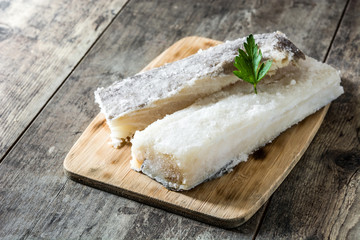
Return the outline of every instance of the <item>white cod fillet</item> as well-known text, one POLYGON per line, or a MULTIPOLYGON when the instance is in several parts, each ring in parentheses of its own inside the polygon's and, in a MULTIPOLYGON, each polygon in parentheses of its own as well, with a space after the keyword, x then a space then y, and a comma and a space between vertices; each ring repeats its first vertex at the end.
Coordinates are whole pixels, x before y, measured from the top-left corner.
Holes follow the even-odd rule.
MULTIPOLYGON (((236 40, 227 42, 203 51, 181 60, 136 75, 117 82, 106 88, 99 88, 95 93, 95 99, 106 118, 111 131, 111 138, 115 147, 119 145, 123 139, 133 135, 136 130, 142 130, 151 123, 165 116, 190 105, 195 102, 198 98, 206 96, 220 90, 224 87, 234 83, 240 80, 231 72, 234 70, 233 63, 235 56, 238 55, 238 49, 242 47, 247 38, 241 38, 236 40)), ((262 51, 264 60, 271 59, 273 60, 269 73, 272 74, 279 68, 286 66, 291 62, 300 58, 304 58, 304 54, 293 45, 282 32, 275 32, 275 33, 254 35, 255 40, 262 51)))
POLYGON ((306 56, 306 60, 299 60, 297 66, 289 66, 280 70, 272 77, 266 76, 258 85, 258 95, 255 94, 252 85, 241 81, 219 92, 198 101, 189 107, 174 113, 148 126, 145 130, 136 132, 132 141, 132 155, 131 166, 134 170, 141 171, 170 189, 177 190, 188 190, 209 179, 220 175, 230 170, 240 162, 247 160, 249 154, 272 140, 282 132, 327 104, 343 93, 343 89, 340 85, 340 77, 338 72, 328 65, 306 56))

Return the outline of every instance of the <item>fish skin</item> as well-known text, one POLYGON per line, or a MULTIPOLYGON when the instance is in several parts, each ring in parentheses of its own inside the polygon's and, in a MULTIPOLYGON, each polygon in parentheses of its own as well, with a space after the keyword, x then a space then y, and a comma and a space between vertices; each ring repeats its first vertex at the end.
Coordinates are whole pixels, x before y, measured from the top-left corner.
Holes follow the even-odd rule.
MULTIPOLYGON (((246 42, 246 37, 244 37, 215 46, 206 50, 199 51, 198 53, 181 60, 156 68, 116 82, 105 88, 98 88, 95 92, 95 99, 106 119, 112 133, 111 136, 114 146, 119 146, 124 139, 129 136, 131 137, 135 130, 141 130, 154 121, 192 104, 200 97, 204 97, 217 91, 240 80, 231 73, 235 70, 233 65, 234 59, 238 53, 238 49, 243 47, 243 43, 246 42), (127 131, 123 130, 115 131, 112 125, 116 125, 118 120, 121 121, 120 125, 125 123, 134 128, 127 131), (186 91, 187 96, 180 99, 175 98, 185 93, 186 91), (175 107, 164 106, 169 98, 167 105, 171 105, 175 107), (144 113, 147 115, 148 119, 144 119, 144 113), (135 120, 137 116, 141 116, 141 119, 135 120), (206 81, 199 84, 204 78, 206 81)), ((282 64, 283 59, 289 62, 298 61, 296 60, 305 56, 282 32, 273 32, 275 33, 257 34, 254 35, 255 40, 262 50, 264 60, 278 58, 278 62, 274 61, 268 74, 270 75, 277 70, 277 64, 282 64)))

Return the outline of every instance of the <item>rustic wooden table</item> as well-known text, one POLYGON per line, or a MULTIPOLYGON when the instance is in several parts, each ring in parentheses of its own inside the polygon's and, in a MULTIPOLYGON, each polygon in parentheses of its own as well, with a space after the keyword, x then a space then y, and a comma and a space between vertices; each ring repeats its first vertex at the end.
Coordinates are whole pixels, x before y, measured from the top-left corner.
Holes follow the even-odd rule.
POLYGON ((0 2, 0 218, 0 239, 164 239, 169 238, 228 239, 249 238, 266 239, 359 239, 360 233, 360 109, 359 105, 360 97, 360 1, 355 0, 283 1, 228 1, 104 0, 94 1, 78 0, 70 1, 32 0, 25 2, 18 0, 0 2), (194 35, 223 40, 232 39, 252 33, 269 32, 279 30, 287 34, 290 39, 308 55, 328 63, 340 70, 345 93, 333 103, 317 135, 301 160, 266 204, 246 223, 238 228, 227 230, 205 224, 73 182, 64 176, 62 164, 66 154, 99 110, 94 101, 93 91, 100 86, 106 86, 117 79, 135 74, 162 51, 181 38, 194 35))

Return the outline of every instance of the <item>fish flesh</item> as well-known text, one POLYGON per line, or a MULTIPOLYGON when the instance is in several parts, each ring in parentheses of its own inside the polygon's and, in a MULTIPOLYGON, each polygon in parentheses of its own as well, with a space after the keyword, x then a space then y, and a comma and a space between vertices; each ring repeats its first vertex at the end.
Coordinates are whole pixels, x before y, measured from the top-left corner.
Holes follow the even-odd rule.
POLYGON ((190 106, 165 117, 151 124, 142 131, 137 131, 132 139, 131 155, 132 153, 131 168, 142 172, 172 190, 188 190, 208 180, 226 173, 239 163, 247 160, 249 155, 275 138, 282 132, 329 103, 343 93, 343 89, 340 85, 340 76, 337 70, 310 57, 299 59, 296 65, 291 64, 278 70, 273 76, 268 75, 257 85, 258 94, 254 93, 252 85, 242 81, 237 82, 214 94, 198 100, 190 106))

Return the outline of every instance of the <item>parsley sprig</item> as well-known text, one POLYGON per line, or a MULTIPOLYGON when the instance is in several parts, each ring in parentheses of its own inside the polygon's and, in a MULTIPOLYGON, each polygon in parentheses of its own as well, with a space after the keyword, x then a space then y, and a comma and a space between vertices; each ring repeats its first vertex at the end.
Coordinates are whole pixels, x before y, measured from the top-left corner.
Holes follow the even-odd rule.
POLYGON ((251 33, 247 38, 247 43, 244 43, 245 52, 241 49, 239 49, 239 55, 235 57, 234 65, 239 71, 232 71, 236 76, 249 83, 253 84, 255 93, 257 94, 257 90, 256 87, 258 83, 266 74, 270 68, 273 60, 269 60, 259 66, 262 58, 262 53, 258 46, 255 42, 254 38, 251 33))

